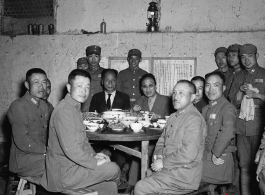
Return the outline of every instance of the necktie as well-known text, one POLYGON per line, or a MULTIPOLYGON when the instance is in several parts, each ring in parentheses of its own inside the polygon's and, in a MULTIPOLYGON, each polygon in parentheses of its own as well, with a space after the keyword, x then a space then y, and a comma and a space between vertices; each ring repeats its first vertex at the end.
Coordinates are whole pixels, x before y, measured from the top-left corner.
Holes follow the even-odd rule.
POLYGON ((108 94, 107 104, 107 108, 109 111, 111 107, 111 103, 110 98, 111 94, 108 94))
POLYGON ((150 111, 151 111, 153 106, 152 103, 152 99, 148 99, 149 112, 150 111))

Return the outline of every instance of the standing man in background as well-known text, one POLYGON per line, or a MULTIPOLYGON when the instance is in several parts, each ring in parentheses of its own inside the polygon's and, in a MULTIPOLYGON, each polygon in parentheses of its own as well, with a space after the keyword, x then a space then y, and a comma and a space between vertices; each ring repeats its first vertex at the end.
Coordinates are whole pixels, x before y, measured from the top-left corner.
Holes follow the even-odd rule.
POLYGON ((141 95, 140 90, 140 84, 139 82, 142 76, 147 73, 146 71, 140 68, 139 69, 139 64, 142 60, 142 55, 140 50, 136 49, 131 49, 128 54, 127 60, 129 64, 129 68, 126 69, 119 72, 118 77, 117 90, 118 90, 129 95, 131 104, 132 106, 141 95))
POLYGON ((87 60, 87 58, 86 57, 82 57, 78 59, 77 64, 77 69, 87 70, 85 71, 87 71, 89 66, 87 60))
POLYGON ((255 178, 256 174, 255 173, 257 167, 254 162, 256 153, 257 153, 264 130, 264 112, 265 90, 265 69, 260 67, 257 62, 258 55, 257 51, 257 47, 251 44, 246 44, 240 47, 240 55, 241 61, 246 70, 243 70, 241 79, 238 82, 239 86, 239 90, 237 94, 237 100, 241 105, 241 109, 239 117, 237 119, 237 142, 239 161, 239 165, 241 169, 241 185, 242 195, 257 194, 257 192, 253 192, 257 189, 257 184, 255 178))
POLYGON ((42 176, 45 170, 45 165, 46 143, 47 137, 48 121, 50 118, 47 105, 43 98, 45 94, 47 82, 47 78, 46 74, 42 69, 38 68, 34 68, 27 71, 26 76, 26 80, 24 83, 27 90, 24 96, 19 99, 15 100, 10 106, 7 114, 12 127, 12 136, 10 153, 9 166, 9 170, 14 173, 16 173, 20 176, 25 176, 38 177, 42 176))
POLYGON ((89 96, 86 101, 82 104, 82 112, 88 112, 93 95, 99 92, 103 91, 103 89, 101 83, 101 72, 105 69, 101 67, 100 67, 99 63, 101 59, 101 49, 99 46, 93 45, 86 48, 86 56, 88 64, 88 69, 86 70, 91 76, 91 80, 89 96))
MULTIPOLYGON (((225 76, 225 80, 227 80, 227 77, 229 73, 231 70, 231 69, 228 64, 227 61, 227 48, 223 47, 220 47, 216 49, 214 54, 215 58, 216 66, 217 64, 218 69, 214 71, 218 71, 220 72, 225 76)), ((225 96, 226 98, 226 94, 224 94, 225 96)))
POLYGON ((227 59, 228 63, 232 68, 232 69, 228 74, 226 80, 226 89, 224 93, 227 98, 231 103, 237 107, 236 104, 236 94, 239 89, 236 88, 237 78, 239 78, 242 74, 242 68, 240 60, 239 51, 241 45, 235 44, 233 44, 228 47, 227 55, 227 59))

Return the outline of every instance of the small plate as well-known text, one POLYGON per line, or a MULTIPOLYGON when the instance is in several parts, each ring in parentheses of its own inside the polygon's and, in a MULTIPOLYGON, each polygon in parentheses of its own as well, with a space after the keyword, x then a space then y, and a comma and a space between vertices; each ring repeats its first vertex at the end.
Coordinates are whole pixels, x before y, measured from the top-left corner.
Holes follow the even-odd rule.
POLYGON ((122 128, 112 128, 112 130, 117 131, 122 131, 124 129, 122 128))

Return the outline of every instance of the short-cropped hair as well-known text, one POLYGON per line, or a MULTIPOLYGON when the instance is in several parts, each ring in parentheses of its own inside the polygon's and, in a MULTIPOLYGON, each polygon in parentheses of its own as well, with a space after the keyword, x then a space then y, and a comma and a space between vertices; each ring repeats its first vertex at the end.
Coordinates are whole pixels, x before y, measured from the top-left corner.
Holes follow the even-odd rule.
POLYGON ((104 80, 105 75, 110 72, 111 73, 113 73, 117 79, 118 71, 114 69, 104 69, 101 73, 101 78, 104 80))
POLYGON ((141 77, 140 82, 141 86, 142 84, 142 83, 146 78, 150 78, 154 80, 155 86, 157 84, 156 81, 156 79, 154 75, 150 73, 146 73, 148 74, 145 74, 141 77))
POLYGON ((31 76, 35 73, 39 74, 43 74, 47 76, 45 71, 39 68, 33 68, 29 70, 28 70, 26 74, 26 81, 29 82, 31 76))
POLYGON ((87 71, 80 69, 75 69, 71 71, 68 77, 68 84, 72 84, 72 82, 76 77, 77 76, 82 76, 88 78, 90 79, 88 80, 91 80, 91 76, 90 75, 87 71))
POLYGON ((214 76, 215 76, 215 75, 220 77, 223 83, 221 84, 225 85, 225 77, 223 73, 219 71, 215 71, 211 72, 205 75, 205 79, 206 81, 209 77, 214 76))
POLYGON ((191 81, 202 81, 204 85, 205 83, 205 79, 203 77, 199 76, 196 76, 192 78, 191 81))
POLYGON ((196 88, 194 84, 195 83, 190 82, 192 81, 186 80, 180 80, 176 83, 179 84, 180 83, 184 83, 188 84, 188 85, 190 89, 191 94, 195 94, 196 92, 196 88))

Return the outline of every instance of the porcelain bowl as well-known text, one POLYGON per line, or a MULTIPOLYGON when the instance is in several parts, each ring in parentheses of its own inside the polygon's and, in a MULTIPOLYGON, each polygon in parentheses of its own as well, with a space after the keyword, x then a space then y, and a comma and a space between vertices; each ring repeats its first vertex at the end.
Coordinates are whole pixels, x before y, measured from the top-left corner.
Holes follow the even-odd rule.
POLYGON ((103 117, 104 119, 117 118, 122 118, 126 116, 126 113, 125 112, 117 111, 107 111, 103 112, 102 118, 103 117))
POLYGON ((164 128, 165 125, 167 121, 163 119, 158 119, 157 124, 158 124, 160 128, 164 128))
POLYGON ((131 129, 135 132, 139 132, 142 128, 144 126, 140 123, 131 123, 130 125, 131 129))
POLYGON ((136 122, 138 118, 133 116, 127 116, 121 119, 120 120, 121 123, 128 127, 131 125, 129 124, 136 122))
POLYGON ((99 128, 99 124, 97 123, 92 123, 88 121, 85 121, 83 122, 86 127, 88 131, 93 132, 94 132, 99 128))

